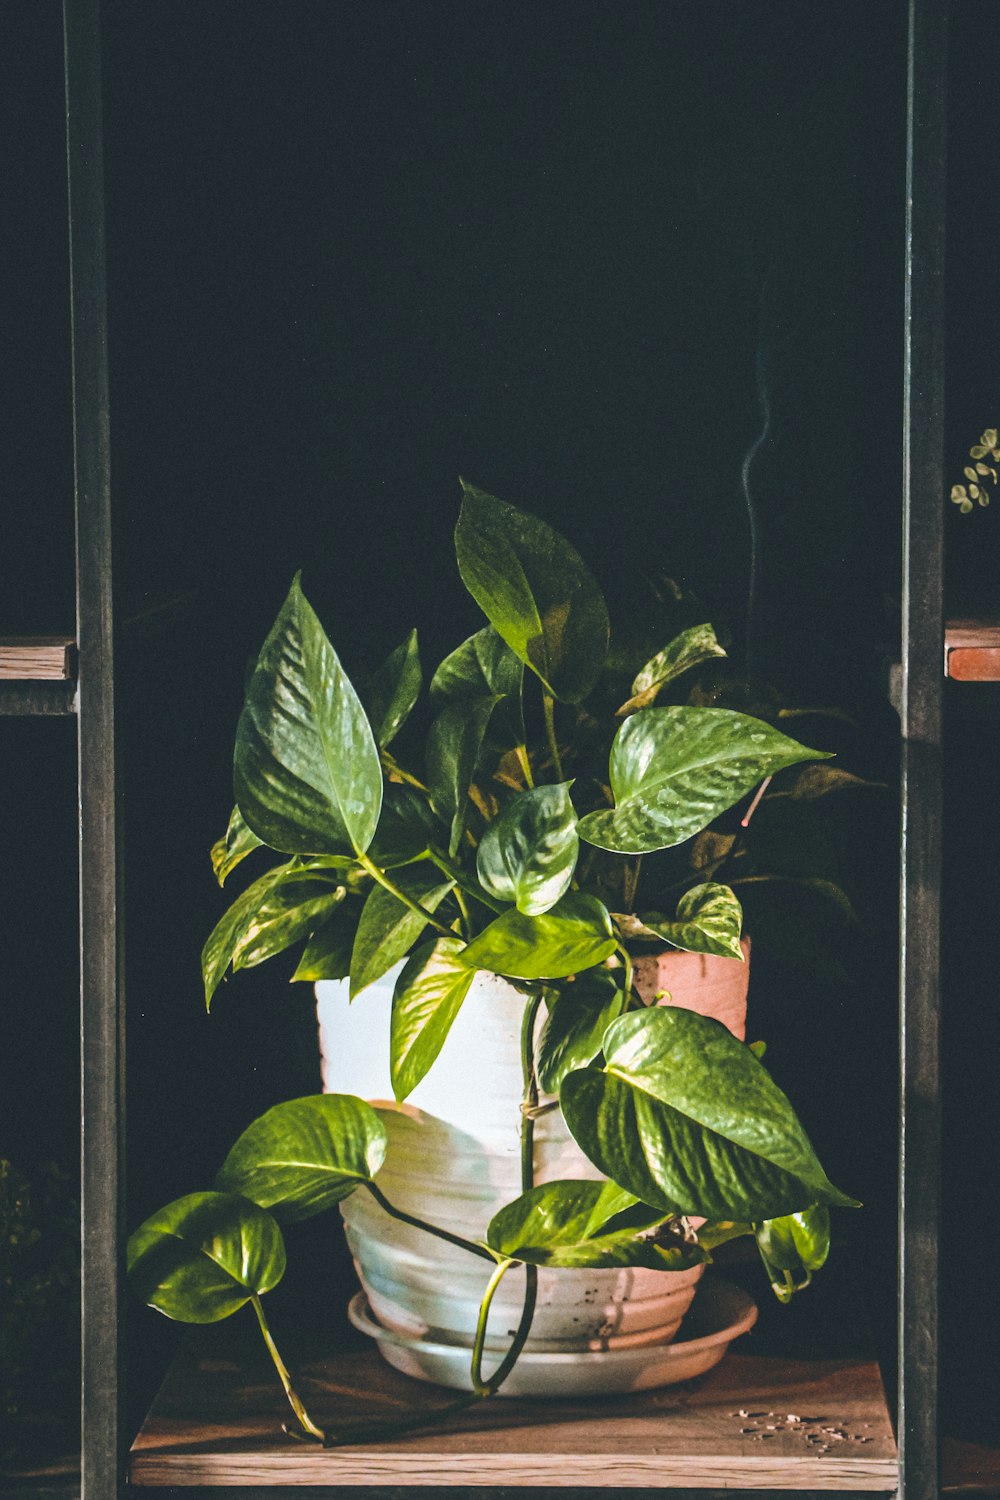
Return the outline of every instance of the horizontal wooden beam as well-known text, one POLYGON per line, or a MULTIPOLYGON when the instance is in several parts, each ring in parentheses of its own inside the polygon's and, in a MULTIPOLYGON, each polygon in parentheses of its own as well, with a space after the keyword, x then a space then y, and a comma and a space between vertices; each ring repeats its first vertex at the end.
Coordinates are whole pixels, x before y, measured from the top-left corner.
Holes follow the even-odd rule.
POLYGON ((946 677, 959 681, 1000 682, 1000 622, 993 620, 954 620, 946 624, 944 672, 946 677))
POLYGON ((60 636, 40 636, 36 637, 0 637, 0 680, 19 681, 68 681, 74 676, 75 643, 72 638, 60 636))

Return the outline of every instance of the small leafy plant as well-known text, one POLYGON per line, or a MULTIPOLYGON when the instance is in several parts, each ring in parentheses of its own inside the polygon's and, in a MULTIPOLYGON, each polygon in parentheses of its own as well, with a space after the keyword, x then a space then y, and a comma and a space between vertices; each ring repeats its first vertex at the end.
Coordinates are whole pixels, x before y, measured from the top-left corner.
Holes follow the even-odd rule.
POLYGON ((826 1259, 830 1206, 857 1206, 829 1181, 790 1103, 763 1065, 760 1045, 746 1046, 720 1024, 686 1009, 647 1006, 634 985, 634 957, 669 947, 743 961, 738 879, 746 829, 763 795, 811 799, 853 780, 766 720, 731 708, 673 701, 683 676, 725 655, 710 624, 695 624, 634 663, 610 636, 608 606, 576 549, 544 522, 466 484, 455 536, 459 573, 488 623, 443 660, 430 678, 423 750, 397 751, 419 719, 423 674, 414 630, 358 695, 296 578, 251 675, 235 741, 233 816, 211 856, 219 883, 262 847, 281 857, 250 884, 215 926, 201 956, 207 1006, 228 971, 252 967, 302 942, 295 980, 349 979, 352 999, 405 959, 393 992, 390 1069, 396 1098, 404 1101, 433 1066, 478 971, 504 976, 523 994, 522 1055, 522 1191, 472 1241, 399 1210, 378 1187, 387 1134, 377 1111, 351 1095, 322 1095, 279 1104, 249 1126, 231 1150, 210 1190, 179 1199, 146 1222, 129 1240, 130 1277, 138 1295, 171 1318, 212 1323, 250 1302, 300 1425, 311 1438, 333 1442, 306 1413, 274 1344, 260 1301, 286 1267, 281 1226, 323 1212, 357 1190, 371 1193, 387 1212, 481 1258, 492 1266, 474 1339, 469 1401, 492 1395, 511 1371, 530 1331, 538 1268, 636 1266, 677 1271, 710 1259, 713 1247, 739 1234, 754 1234, 775 1292, 786 1300, 826 1259), (533 1122, 547 1109, 561 1109, 569 1131, 604 1180, 533 1182, 533 1122), (487 1316, 498 1282, 515 1263, 527 1267, 523 1315, 505 1360, 489 1380, 481 1374, 487 1316))
POLYGON ((983 433, 978 442, 970 448, 969 455, 974 464, 964 466, 963 473, 966 483, 956 483, 951 487, 950 498, 962 514, 969 514, 976 504, 984 508, 990 504, 990 484, 995 488, 997 484, 998 472, 995 466, 1000 460, 1000 436, 997 428, 988 428, 983 433), (986 459, 993 459, 993 464, 986 463, 986 459))

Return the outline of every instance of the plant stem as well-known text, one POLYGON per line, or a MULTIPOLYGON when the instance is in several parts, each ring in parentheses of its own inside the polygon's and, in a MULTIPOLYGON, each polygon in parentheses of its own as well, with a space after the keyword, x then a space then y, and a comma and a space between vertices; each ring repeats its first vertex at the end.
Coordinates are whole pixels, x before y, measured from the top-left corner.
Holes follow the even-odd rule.
POLYGON ((447 937, 454 937, 454 933, 436 919, 434 915, 404 892, 364 853, 358 853, 358 861, 367 872, 394 897, 410 910, 420 916, 440 934, 447 937))
POLYGON ((543 692, 543 706, 547 738, 558 781, 564 780, 562 766, 555 729, 554 714, 554 700, 551 694, 543 692))
POLYGON ((534 789, 534 781, 527 749, 524 744, 519 744, 515 746, 515 752, 523 772, 526 784, 529 789, 534 789))
POLYGON ((426 1232, 474 1255, 486 1259, 495 1265, 497 1257, 487 1248, 401 1210, 391 1203, 373 1181, 368 1181, 363 1184, 386 1212, 399 1221, 426 1232))
POLYGON ((623 885, 624 910, 630 912, 634 910, 635 901, 642 861, 642 856, 638 855, 633 862, 626 861, 624 870, 623 885))
POLYGON ((290 1404, 299 1422, 305 1431, 320 1442, 325 1442, 325 1434, 312 1420, 292 1384, 289 1373, 281 1358, 269 1329, 259 1297, 255 1292, 251 1299, 264 1340, 275 1366, 290 1404))
POLYGON ((532 1113, 538 1103, 538 1090, 534 1059, 534 1030, 539 1007, 542 1002, 542 994, 531 997, 526 1005, 522 1019, 521 1036, 521 1056, 523 1087, 523 1098, 521 1118, 521 1192, 528 1192, 534 1185, 533 1149, 534 1139, 534 1117, 532 1113))
MULTIPOLYGON (((624 944, 618 943, 618 951, 623 959, 624 975, 623 988, 626 999, 626 1012, 633 1001, 633 959, 624 944)), ((635 991, 635 998, 641 999, 635 991)))
POLYGON ((380 752, 382 765, 386 772, 393 776, 397 776, 400 780, 429 795, 429 788, 415 776, 408 772, 398 764, 390 753, 384 749, 380 752))
POLYGON ((485 1397, 492 1393, 489 1384, 483 1381, 481 1367, 490 1308, 496 1291, 505 1274, 515 1262, 508 1259, 500 1262, 495 1268, 486 1287, 480 1306, 472 1353, 471 1376, 474 1391, 478 1396, 485 1397))
POLYGON ((461 890, 456 884, 453 895, 459 909, 465 941, 470 942, 472 935, 472 927, 468 907, 461 890))
POLYGON ((499 915, 509 908, 485 892, 457 865, 435 846, 428 848, 428 857, 441 871, 455 881, 455 884, 483 905, 499 915))

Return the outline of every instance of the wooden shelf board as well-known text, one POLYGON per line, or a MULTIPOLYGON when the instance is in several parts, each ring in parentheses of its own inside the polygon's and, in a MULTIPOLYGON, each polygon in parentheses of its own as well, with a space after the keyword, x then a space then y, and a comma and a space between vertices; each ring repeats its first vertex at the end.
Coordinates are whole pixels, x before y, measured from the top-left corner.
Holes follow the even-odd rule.
POLYGON ((1000 680, 1000 622, 993 620, 956 620, 948 622, 945 632, 945 676, 954 680, 988 682, 1000 680))
MULTIPOLYGON (((291 1441, 280 1429, 292 1417, 271 1368, 251 1359, 219 1358, 189 1350, 178 1356, 131 1451, 130 1479, 132 1486, 459 1486, 635 1488, 660 1487, 895 1492, 898 1482, 896 1448, 877 1364, 861 1359, 794 1360, 733 1352, 713 1372, 695 1382, 617 1398, 531 1402, 498 1398, 441 1424, 388 1442, 324 1449, 291 1441)), ((370 1346, 359 1347, 348 1335, 338 1353, 300 1363, 298 1387, 313 1415, 331 1431, 383 1420, 388 1423, 421 1408, 432 1414, 448 1402, 450 1393, 410 1380, 387 1367, 370 1346)))
POLYGON ((48 636, 44 637, 0 637, 0 680, 47 680, 66 681, 72 677, 75 642, 69 637, 48 636))

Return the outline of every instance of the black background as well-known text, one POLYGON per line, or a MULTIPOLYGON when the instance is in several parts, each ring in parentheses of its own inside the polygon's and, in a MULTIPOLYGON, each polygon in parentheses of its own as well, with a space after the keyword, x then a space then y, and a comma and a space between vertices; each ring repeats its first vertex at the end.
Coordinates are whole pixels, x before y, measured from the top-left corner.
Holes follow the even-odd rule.
MULTIPOLYGON (((129 1226, 175 1195, 205 1185, 236 1132, 267 1104, 319 1087, 309 995, 279 962, 228 984, 205 1017, 197 954, 223 906, 206 855, 229 815, 231 747, 244 676, 297 569, 351 675, 367 671, 417 623, 429 664, 478 626, 451 554, 459 475, 543 516, 572 537, 616 599, 661 569, 696 589, 731 636, 735 655, 799 702, 841 704, 861 726, 842 742, 851 768, 892 778, 896 729, 880 694, 878 666, 898 601, 906 7, 795 0, 457 3, 453 0, 243 4, 106 0, 104 25, 110 348, 125 848, 129 1080, 129 1226), (762 386, 771 418, 751 471, 760 560, 754 628, 746 630, 750 535, 740 467, 763 427, 762 386)), ((7 345, 1 477, 8 495, 0 571, 0 635, 73 630, 61 41, 58 7, 7 0, 0 11, 5 210, 0 239, 7 345)), ((849 987, 760 965, 750 1003, 832 1176, 866 1197, 865 1274, 888 1329, 893 1272, 895 813, 892 792, 853 826, 853 878, 870 896, 871 923, 849 987)), ((74 1156, 77 1124, 72 725, 3 722, 4 999, 0 1154, 74 1156)), ((956 722, 951 744, 947 1033, 950 1220, 977 1216, 966 1257, 997 1233, 983 1182, 996 1006, 984 991, 983 932, 995 930, 995 725, 956 722)), ((997 227, 989 4, 955 0, 949 267, 948 451, 958 477, 968 445, 999 415, 993 270, 997 227)), ((963 519, 949 507, 949 614, 990 607, 998 549, 999 506, 963 519)), ((945 1306, 954 1423, 982 1431, 990 1404, 960 1370, 985 1351, 983 1294, 960 1277, 945 1306)), ((140 1407, 168 1329, 136 1310, 135 1404, 140 1407)))

